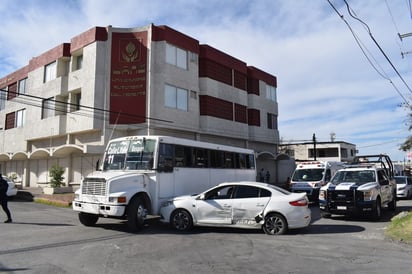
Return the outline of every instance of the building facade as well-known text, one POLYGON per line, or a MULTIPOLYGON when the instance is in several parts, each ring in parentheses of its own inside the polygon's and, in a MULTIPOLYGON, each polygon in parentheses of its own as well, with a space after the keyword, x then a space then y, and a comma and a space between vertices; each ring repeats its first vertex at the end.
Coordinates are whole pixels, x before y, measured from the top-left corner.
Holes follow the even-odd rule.
POLYGON ((351 162, 356 155, 356 145, 350 143, 339 141, 334 141, 332 142, 316 142, 316 145, 312 142, 308 142, 288 144, 280 144, 279 149, 281 152, 298 161, 316 160, 323 161, 351 162))
POLYGON ((129 135, 168 135, 203 141, 254 149, 257 153, 259 165, 275 172, 274 161, 278 154, 279 135, 277 126, 278 108, 276 95, 277 81, 276 77, 231 56, 167 26, 156 26, 152 24, 144 27, 134 28, 94 27, 72 38, 70 43, 64 43, 30 60, 26 66, 0 79, 0 126, 1 130, 0 145, 0 155, 1 171, 6 175, 16 174, 23 186, 33 187, 49 182, 48 170, 55 164, 65 167, 65 184, 75 184, 94 170, 103 153, 109 139, 129 135))

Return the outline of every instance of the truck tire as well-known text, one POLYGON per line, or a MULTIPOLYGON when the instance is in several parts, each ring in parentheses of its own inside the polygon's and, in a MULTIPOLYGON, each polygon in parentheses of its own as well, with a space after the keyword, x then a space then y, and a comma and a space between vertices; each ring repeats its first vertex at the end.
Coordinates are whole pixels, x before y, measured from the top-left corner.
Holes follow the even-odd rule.
POLYGON ((146 214, 147 210, 144 203, 142 198, 140 197, 135 197, 130 203, 127 210, 127 225, 130 231, 132 232, 136 232, 142 229, 146 218, 146 214))
POLYGON ((97 223, 99 216, 97 215, 83 212, 79 212, 78 216, 80 223, 84 225, 85 226, 93 226, 97 223))
POLYGON ((378 221, 381 219, 382 215, 381 201, 379 197, 376 200, 372 213, 372 216, 373 220, 378 221))
POLYGON ((388 203, 388 209, 391 211, 395 211, 396 209, 397 204, 396 200, 396 196, 393 196, 392 199, 392 201, 388 203))

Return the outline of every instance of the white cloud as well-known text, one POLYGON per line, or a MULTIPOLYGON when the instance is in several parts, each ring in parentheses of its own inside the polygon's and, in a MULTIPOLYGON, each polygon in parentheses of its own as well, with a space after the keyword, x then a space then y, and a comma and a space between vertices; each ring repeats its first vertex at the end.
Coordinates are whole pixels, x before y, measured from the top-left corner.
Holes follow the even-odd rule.
MULTIPOLYGON (((405 154, 397 149, 409 134, 405 123, 407 111, 399 106, 404 100, 398 93, 410 100, 411 92, 396 74, 371 38, 364 25, 350 16, 343 1, 339 0, 331 1, 374 57, 373 62, 390 80, 382 78, 372 67, 360 50, 347 26, 326 1, 244 0, 222 1, 218 0, 204 1, 179 0, 175 1, 97 0, 75 0, 65 1, 43 0, 3 0, 0 8, 3 18, 0 33, 0 77, 26 65, 31 58, 64 42, 94 26, 137 27, 153 23, 157 25, 167 25, 231 55, 276 76, 278 80, 279 125, 280 136, 285 140, 309 140, 314 132, 321 141, 329 140, 331 132, 335 132, 337 140, 355 143, 362 153, 388 153, 396 160, 403 160, 405 154)), ((348 1, 354 14, 368 25, 374 37, 407 83, 411 83, 412 54, 402 58, 401 51, 412 51, 412 37, 399 40, 398 33, 412 32, 410 15, 407 4, 404 0, 385 1, 371 0, 367 1, 348 1)))

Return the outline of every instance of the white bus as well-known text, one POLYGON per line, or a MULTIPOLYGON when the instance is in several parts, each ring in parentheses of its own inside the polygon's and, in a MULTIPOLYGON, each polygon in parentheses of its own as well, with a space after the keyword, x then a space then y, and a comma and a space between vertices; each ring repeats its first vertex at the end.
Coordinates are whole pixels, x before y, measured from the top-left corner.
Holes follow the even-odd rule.
POLYGON ((131 136, 111 140, 108 144, 105 152, 101 169, 86 177, 82 181, 79 189, 75 193, 75 198, 72 204, 75 211, 79 212, 79 219, 82 224, 88 226, 94 226, 100 217, 127 219, 129 230, 136 231, 143 227, 147 215, 158 215, 162 202, 178 195, 195 194, 222 182, 239 181, 243 180, 256 181, 256 172, 255 155, 253 150, 166 136, 131 136))

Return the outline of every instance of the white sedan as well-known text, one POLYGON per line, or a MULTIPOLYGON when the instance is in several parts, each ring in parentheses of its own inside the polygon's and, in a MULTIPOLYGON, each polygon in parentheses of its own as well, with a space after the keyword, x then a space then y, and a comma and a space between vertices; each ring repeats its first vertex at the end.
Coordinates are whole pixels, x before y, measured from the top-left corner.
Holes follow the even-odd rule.
POLYGON ((292 193, 278 187, 267 184, 255 182, 229 182, 220 184, 200 194, 189 196, 183 196, 177 197, 162 204, 160 211, 162 222, 170 223, 172 227, 178 230, 183 231, 189 230, 194 226, 211 226, 245 228, 258 229, 262 228, 266 234, 277 235, 286 233, 288 229, 302 228, 309 226, 311 219, 311 212, 308 206, 308 200, 305 193, 292 193))
POLYGON ((4 180, 6 180, 8 184, 7 195, 7 196, 11 197, 9 196, 16 196, 18 191, 18 190, 15 185, 15 182, 13 181, 9 178, 5 176, 2 176, 4 180))
POLYGON ((395 178, 397 185, 397 197, 400 198, 404 198, 408 199, 412 198, 412 181, 411 177, 407 176, 396 176, 393 178, 395 178))

